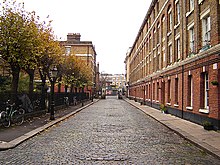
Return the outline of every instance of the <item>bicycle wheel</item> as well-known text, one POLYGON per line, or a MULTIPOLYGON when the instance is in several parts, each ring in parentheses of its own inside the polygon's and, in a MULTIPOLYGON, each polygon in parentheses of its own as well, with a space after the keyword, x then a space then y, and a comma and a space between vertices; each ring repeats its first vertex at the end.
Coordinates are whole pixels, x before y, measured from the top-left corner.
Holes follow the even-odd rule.
POLYGON ((21 108, 19 108, 19 109, 14 111, 11 116, 11 118, 12 122, 16 124, 17 125, 21 125, 24 121, 24 116, 25 110, 21 108))
POLYGON ((3 110, 0 114, 0 116, 1 122, 4 127, 9 127, 11 123, 10 124, 10 120, 9 117, 8 117, 6 112, 4 111, 3 110))
POLYGON ((67 99, 65 103, 67 108, 69 107, 69 100, 67 99))

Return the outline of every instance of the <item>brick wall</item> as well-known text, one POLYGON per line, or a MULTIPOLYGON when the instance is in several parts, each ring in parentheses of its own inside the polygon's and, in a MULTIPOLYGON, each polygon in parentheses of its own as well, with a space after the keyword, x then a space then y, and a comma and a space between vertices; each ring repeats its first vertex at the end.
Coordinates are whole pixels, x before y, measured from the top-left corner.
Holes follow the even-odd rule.
POLYGON ((129 79, 130 89, 130 94, 132 98, 144 98, 147 103, 158 105, 164 103, 172 110, 179 111, 183 111, 190 114, 194 114, 213 119, 220 120, 220 91, 219 86, 214 86, 210 83, 215 80, 219 81, 220 77, 219 69, 220 55, 220 8, 219 1, 215 0, 204 0, 199 5, 199 1, 195 0, 194 8, 190 9, 189 4, 189 0, 166 0, 160 1, 154 0, 146 15, 129 55, 130 67, 129 79), (204 20, 210 16, 211 21, 210 42, 204 40, 204 20), (187 108, 190 99, 188 86, 189 76, 191 76, 193 82, 192 85, 193 93, 192 97, 193 103, 192 107, 187 108), (208 74, 208 82, 209 90, 207 93, 209 94, 208 109, 205 106, 207 98, 204 90, 205 86, 205 82, 204 78, 205 74, 208 74), (194 27, 194 47, 195 49, 193 53, 190 50, 190 42, 189 29, 194 27), (180 39, 180 59, 177 58, 177 40, 180 39), (180 8, 180 23, 177 22, 177 8, 179 2, 180 8), (169 28, 170 19, 172 22, 171 31, 169 28), (204 47, 204 42, 207 42, 208 47, 204 47), (172 49, 168 49, 170 45, 172 49), (158 90, 158 85, 160 89, 158 90))

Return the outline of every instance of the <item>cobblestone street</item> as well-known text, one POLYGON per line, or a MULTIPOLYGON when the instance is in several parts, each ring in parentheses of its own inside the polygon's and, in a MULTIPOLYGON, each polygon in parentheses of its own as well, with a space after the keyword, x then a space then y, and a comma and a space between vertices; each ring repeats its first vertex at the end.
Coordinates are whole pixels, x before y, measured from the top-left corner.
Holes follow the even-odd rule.
POLYGON ((148 165, 163 164, 181 164, 188 165, 192 164, 209 165, 220 165, 220 160, 207 153, 184 139, 163 125, 146 115, 141 111, 122 100, 119 100, 115 97, 107 97, 107 99, 101 100, 71 117, 39 134, 16 147, 16 148, 4 151, 0 151, 0 164, 20 164, 24 165, 29 164, 86 164, 135 164, 140 165, 144 164, 148 165))

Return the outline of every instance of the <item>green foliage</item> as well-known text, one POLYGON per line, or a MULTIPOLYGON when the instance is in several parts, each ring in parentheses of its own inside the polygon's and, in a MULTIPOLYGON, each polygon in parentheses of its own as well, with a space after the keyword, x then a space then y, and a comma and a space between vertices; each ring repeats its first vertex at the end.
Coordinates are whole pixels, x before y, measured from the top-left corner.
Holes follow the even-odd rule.
POLYGON ((219 82, 218 84, 218 81, 214 80, 210 82, 212 83, 211 84, 215 86, 218 86, 219 82))
MULTIPOLYGON (((35 12, 29 12, 24 9, 24 3, 17 3, 16 0, 4 0, 0 7, 0 53, 2 58, 10 65, 13 77, 12 78, 12 88, 16 94, 18 83, 18 76, 21 69, 26 71, 29 75, 34 74, 34 70, 38 67, 41 75, 43 75, 45 78, 48 73, 51 65, 55 64, 59 65, 61 53, 59 43, 55 39, 52 29, 51 25, 51 21, 45 22, 47 21, 41 22, 39 20, 39 16, 36 15, 35 12)), ((26 92, 26 87, 28 87, 27 81, 23 82, 23 76, 20 81, 18 90, 25 90, 26 92)), ((24 78, 27 79, 27 77, 24 78)))
POLYGON ((11 83, 11 79, 8 75, 7 77, 0 76, 0 93, 9 91, 10 89, 11 83))
POLYGON ((209 130, 213 130, 214 128, 212 123, 208 121, 203 121, 202 124, 204 128, 204 129, 209 130))
POLYGON ((163 104, 160 104, 160 109, 162 112, 166 112, 167 111, 167 107, 163 104))
POLYGON ((65 57, 65 59, 63 61, 62 68, 63 78, 63 82, 66 84, 73 84, 78 87, 82 87, 86 84, 88 85, 92 85, 91 82, 92 77, 90 69, 85 62, 81 60, 75 56, 68 56, 70 57, 65 57))
POLYGON ((29 85, 29 79, 28 75, 22 72, 21 71, 20 76, 18 87, 18 91, 19 93, 23 93, 23 92, 27 93, 29 88, 28 89, 29 85))
POLYGON ((26 46, 27 39, 26 37, 28 36, 26 32, 28 28, 24 26, 26 25, 25 18, 26 17, 21 14, 25 14, 23 7, 19 8, 17 4, 14 2, 8 1, 4 1, 2 5, 2 8, 0 16, 0 26, 1 30, 0 37, 0 41, 1 45, 0 50, 2 57, 5 60, 11 65, 16 65, 18 66, 23 65, 23 61, 24 57, 22 53, 26 46))
POLYGON ((203 126, 212 126, 212 123, 208 121, 203 121, 202 125, 203 123, 203 126))

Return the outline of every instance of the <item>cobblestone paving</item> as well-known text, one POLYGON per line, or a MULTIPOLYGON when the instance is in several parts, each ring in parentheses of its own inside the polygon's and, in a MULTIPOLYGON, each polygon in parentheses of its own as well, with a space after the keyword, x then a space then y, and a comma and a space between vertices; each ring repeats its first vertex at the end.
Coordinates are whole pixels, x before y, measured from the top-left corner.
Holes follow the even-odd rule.
POLYGON ((144 164, 148 165, 167 164, 172 165, 176 164, 187 165, 210 165, 208 164, 216 165, 220 164, 220 160, 208 154, 194 145, 185 140, 175 133, 130 105, 122 100, 117 100, 116 97, 112 97, 105 100, 101 100, 72 117, 32 138, 13 149, 0 152, 0 164, 17 164, 21 165, 30 164, 46 164, 50 165, 63 164, 84 164, 88 165, 97 164, 111 164, 115 165, 122 164, 134 164, 140 165, 144 164))

